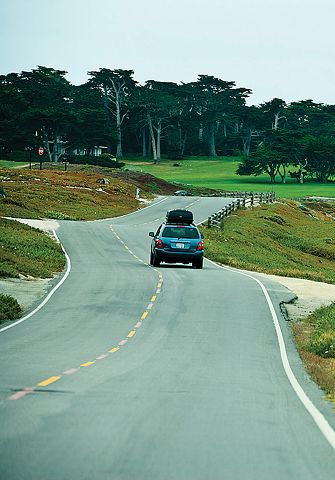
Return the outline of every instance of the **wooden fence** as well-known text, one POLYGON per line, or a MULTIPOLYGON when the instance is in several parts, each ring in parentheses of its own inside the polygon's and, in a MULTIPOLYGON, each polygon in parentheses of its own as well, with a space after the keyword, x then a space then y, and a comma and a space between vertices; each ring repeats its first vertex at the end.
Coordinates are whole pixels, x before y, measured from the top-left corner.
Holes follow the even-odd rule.
POLYGON ((237 198, 217 212, 208 217, 207 226, 210 228, 214 227, 219 228, 223 228, 224 223, 224 219, 233 213, 233 212, 242 207, 246 208, 250 207, 257 206, 264 203, 271 203, 275 201, 276 195, 274 192, 263 192, 259 193, 251 192, 224 192, 219 196, 230 197, 235 197, 237 198))

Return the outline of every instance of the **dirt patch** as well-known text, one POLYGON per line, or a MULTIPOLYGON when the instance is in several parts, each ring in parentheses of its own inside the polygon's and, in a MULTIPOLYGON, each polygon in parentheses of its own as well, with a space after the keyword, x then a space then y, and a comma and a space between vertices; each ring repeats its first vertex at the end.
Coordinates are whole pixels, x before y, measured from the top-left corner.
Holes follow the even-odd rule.
POLYGON ((28 310, 33 304, 44 297, 51 287, 51 283, 52 279, 7 279, 3 280, 0 280, 0 291, 2 294, 9 295, 16 298, 23 311, 24 312, 28 310))
POLYGON ((315 310, 323 306, 329 305, 335 302, 335 285, 321 282, 318 282, 297 278, 286 277, 271 275, 266 276, 280 283, 295 293, 298 298, 292 303, 286 305, 288 316, 290 320, 300 320, 308 316, 315 310))

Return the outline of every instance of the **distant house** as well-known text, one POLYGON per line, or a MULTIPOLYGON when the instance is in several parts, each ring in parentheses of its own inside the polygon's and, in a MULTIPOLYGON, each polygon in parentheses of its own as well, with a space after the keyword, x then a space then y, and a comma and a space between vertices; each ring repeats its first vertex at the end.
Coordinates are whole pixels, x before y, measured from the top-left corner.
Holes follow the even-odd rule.
MULTIPOLYGON (((66 153, 70 154, 79 155, 88 155, 99 156, 104 153, 107 153, 109 147, 105 146, 94 146, 89 148, 81 147, 77 147, 73 149, 68 148, 66 153)), ((64 150, 63 154, 64 152, 65 154, 65 148, 64 150)))
POLYGON ((100 146, 80 147, 82 146, 72 148, 67 146, 68 142, 62 141, 61 137, 57 137, 56 142, 53 140, 48 141, 49 145, 50 154, 55 160, 55 162, 59 158, 64 154, 70 155, 99 156, 104 153, 108 152, 108 146, 100 146))

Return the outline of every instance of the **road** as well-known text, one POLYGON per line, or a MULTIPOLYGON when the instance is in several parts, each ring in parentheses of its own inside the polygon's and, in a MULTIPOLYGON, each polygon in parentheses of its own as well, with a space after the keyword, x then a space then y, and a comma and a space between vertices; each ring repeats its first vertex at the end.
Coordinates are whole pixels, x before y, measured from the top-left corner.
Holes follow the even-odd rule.
POLYGON ((288 290, 275 282, 258 283, 256 275, 249 276, 232 269, 221 268, 206 260, 202 271, 187 266, 163 265, 156 270, 148 265, 150 239, 148 232, 156 229, 169 208, 190 208, 199 222, 224 205, 225 198, 164 198, 150 207, 118 219, 93 222, 61 222, 57 233, 72 263, 65 280, 41 309, 25 321, 0 333, 0 480, 133 480, 287 480, 324 480, 333 478, 335 469, 334 430, 335 416, 319 390, 304 372, 292 341, 289 326, 281 314, 279 303, 293 297, 288 290), (290 365, 296 380, 320 413, 321 420, 315 419, 290 383, 278 342, 278 328, 282 332, 290 365), (277 331, 274 317, 279 320, 277 331))

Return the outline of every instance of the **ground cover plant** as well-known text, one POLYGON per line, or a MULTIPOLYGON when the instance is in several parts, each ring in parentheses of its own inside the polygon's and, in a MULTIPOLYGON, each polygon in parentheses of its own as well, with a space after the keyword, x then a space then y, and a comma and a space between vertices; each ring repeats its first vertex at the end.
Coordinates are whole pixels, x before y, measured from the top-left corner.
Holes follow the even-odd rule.
POLYGON ((244 176, 237 175, 236 171, 243 157, 229 156, 231 157, 191 157, 182 160, 176 161, 164 159, 157 164, 153 164, 151 160, 142 160, 139 158, 131 158, 124 160, 127 168, 134 170, 146 172, 170 182, 177 182, 190 185, 197 187, 227 190, 263 192, 266 191, 274 191, 278 197, 287 198, 299 198, 307 196, 314 196, 335 197, 335 182, 321 183, 313 181, 309 181, 302 184, 298 183, 296 179, 288 177, 285 184, 279 183, 271 184, 268 175, 264 174, 257 176, 252 175, 244 176))
POLYGON ((1 232, 0 245, 0 277, 7 278, 17 278, 21 276, 29 276, 43 278, 47 278, 51 277, 56 273, 62 271, 65 265, 65 260, 64 255, 60 246, 55 240, 39 230, 13 220, 0 218, 0 228, 1 232))
POLYGON ((9 295, 5 295, 0 293, 0 323, 7 320, 14 320, 20 317, 22 312, 21 308, 16 299, 9 295))
POLYGON ((290 200, 286 200, 249 209, 239 210, 237 214, 226 219, 223 230, 204 227, 203 231, 206 241, 206 256, 214 261, 238 268, 267 273, 331 283, 335 283, 335 211, 334 204, 328 204, 327 208, 331 210, 332 214, 316 208, 316 204, 301 203, 290 200))
POLYGON ((331 400, 335 402, 335 303, 329 306, 321 308, 315 311, 309 316, 299 322, 293 324, 293 330, 300 355, 305 364, 308 371, 313 378, 328 395, 331 400))
POLYGON ((89 220, 99 218, 106 218, 121 215, 134 210, 140 206, 135 198, 136 186, 121 179, 95 173, 91 173, 64 171, 0 169, 1 186, 5 192, 6 196, 0 198, 0 215, 8 217, 37 218, 50 218, 80 220, 89 220))

